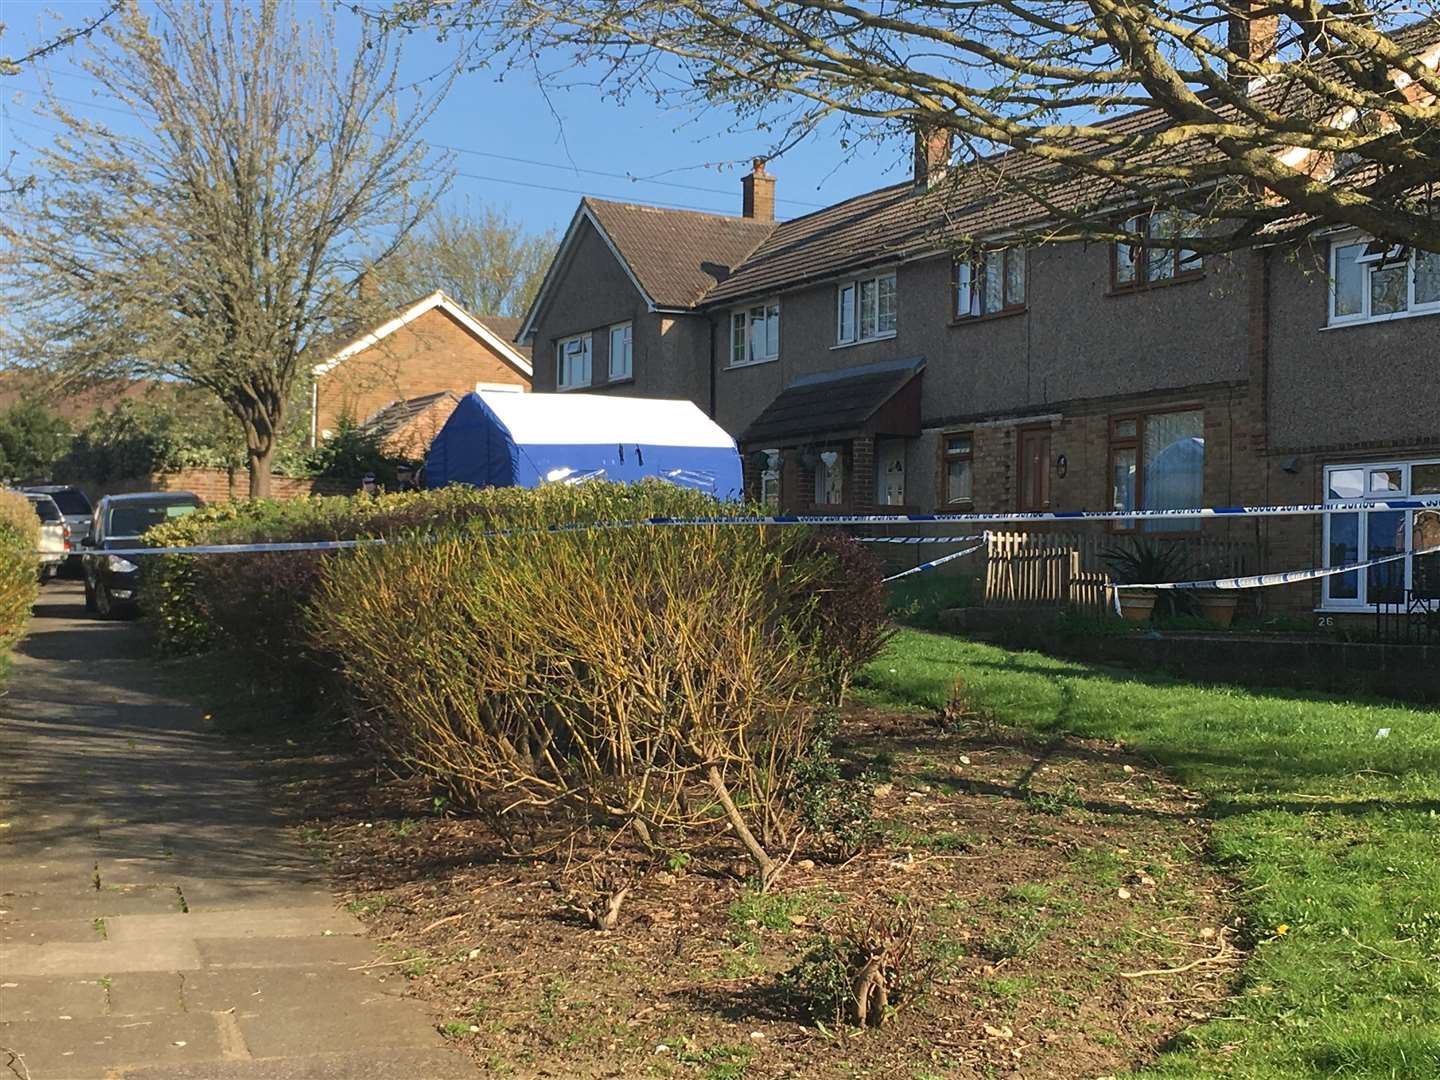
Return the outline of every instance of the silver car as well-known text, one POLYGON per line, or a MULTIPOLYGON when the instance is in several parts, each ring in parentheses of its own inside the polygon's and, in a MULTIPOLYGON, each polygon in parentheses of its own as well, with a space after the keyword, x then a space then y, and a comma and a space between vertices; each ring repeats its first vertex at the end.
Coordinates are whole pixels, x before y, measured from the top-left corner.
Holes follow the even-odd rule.
POLYGON ((23 491, 24 496, 34 507, 40 522, 39 539, 39 578, 43 583, 55 576, 71 552, 71 529, 51 495, 23 491))
POLYGON ((81 489, 72 485, 58 484, 28 484, 19 489, 26 494, 41 494, 50 496, 59 508, 71 530, 72 545, 68 563, 69 569, 78 575, 80 566, 79 541, 88 533, 93 515, 93 507, 89 499, 81 489))

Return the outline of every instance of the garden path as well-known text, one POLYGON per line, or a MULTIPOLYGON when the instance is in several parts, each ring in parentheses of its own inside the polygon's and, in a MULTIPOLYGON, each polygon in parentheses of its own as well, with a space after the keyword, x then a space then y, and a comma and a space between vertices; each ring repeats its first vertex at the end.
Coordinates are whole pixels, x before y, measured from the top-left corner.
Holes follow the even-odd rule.
POLYGON ((337 906, 317 865, 287 827, 287 809, 269 800, 253 761, 206 727, 198 709, 164 693, 139 628, 85 617, 77 585, 61 581, 45 588, 27 639, 18 647, 8 689, 0 699, 0 1078, 39 1080, 371 1080, 449 1080, 476 1075, 472 1064, 446 1046, 425 1006, 394 995, 363 969, 377 957, 358 920, 337 906))

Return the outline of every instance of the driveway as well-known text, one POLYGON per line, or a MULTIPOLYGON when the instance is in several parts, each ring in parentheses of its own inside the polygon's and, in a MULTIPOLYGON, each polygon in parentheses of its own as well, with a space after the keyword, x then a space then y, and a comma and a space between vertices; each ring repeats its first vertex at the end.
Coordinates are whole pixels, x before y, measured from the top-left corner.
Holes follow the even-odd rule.
POLYGON ((251 1078, 325 1080, 446 1080, 477 1075, 472 1066, 441 1039, 431 1014, 418 1003, 396 996, 362 969, 377 958, 357 919, 337 906, 324 881, 262 789, 252 760, 205 727, 197 709, 161 690, 138 627, 86 617, 78 584, 61 582, 46 587, 0 703, 0 1080, 159 1080, 251 1078))

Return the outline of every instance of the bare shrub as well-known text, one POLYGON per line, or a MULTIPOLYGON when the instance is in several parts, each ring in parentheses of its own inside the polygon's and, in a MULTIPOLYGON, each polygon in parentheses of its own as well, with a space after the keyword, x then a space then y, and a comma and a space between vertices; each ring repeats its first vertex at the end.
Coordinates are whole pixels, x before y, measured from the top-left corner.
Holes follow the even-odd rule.
POLYGON ((778 870, 767 849, 792 834, 781 797, 790 762, 805 748, 815 707, 826 698, 828 673, 814 608, 835 562, 819 555, 802 530, 705 526, 498 535, 472 527, 420 544, 368 549, 333 561, 310 609, 310 630, 369 707, 370 732, 392 754, 447 787, 458 802, 484 811, 504 829, 507 817, 539 814, 553 822, 609 821, 679 851, 719 832, 731 832, 743 844, 767 884, 778 870))

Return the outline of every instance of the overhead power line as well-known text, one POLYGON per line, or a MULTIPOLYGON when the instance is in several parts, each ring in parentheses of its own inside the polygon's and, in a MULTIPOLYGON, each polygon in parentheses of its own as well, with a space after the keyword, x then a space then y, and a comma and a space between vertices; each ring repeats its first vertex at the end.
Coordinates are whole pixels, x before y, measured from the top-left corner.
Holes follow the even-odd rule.
MULTIPOLYGON (((734 196, 732 190, 617 172, 581 167, 572 164, 539 160, 435 142, 427 142, 434 148, 483 158, 606 178, 715 195, 734 196)), ((119 106, 102 104, 92 99, 86 100, 53 94, 54 99, 70 104, 98 108, 138 118, 143 118, 132 109, 119 106)), ((823 208, 826 204, 814 201, 777 197, 775 202, 814 209, 823 208)), ((60 76, 100 84, 93 76, 70 72, 56 72, 60 76)), ((575 189, 532 185, 544 190, 587 192, 575 189)), ((500 180, 509 183, 519 182, 500 180)))

